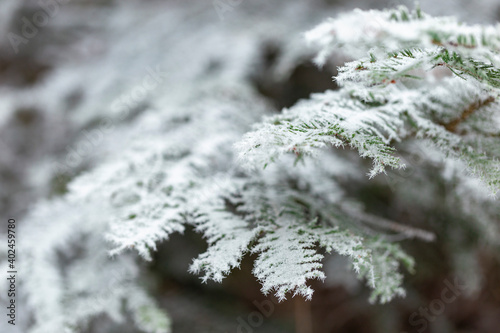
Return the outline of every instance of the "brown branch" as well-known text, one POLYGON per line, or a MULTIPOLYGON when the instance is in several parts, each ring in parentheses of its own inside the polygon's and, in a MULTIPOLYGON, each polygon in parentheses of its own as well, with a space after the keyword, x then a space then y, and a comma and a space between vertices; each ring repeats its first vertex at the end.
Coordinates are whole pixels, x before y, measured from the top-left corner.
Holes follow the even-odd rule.
POLYGON ((343 206, 344 210, 351 216, 357 218, 360 222, 378 227, 386 230, 390 230, 398 233, 406 238, 418 238, 424 241, 429 242, 434 241, 436 237, 434 233, 407 225, 401 224, 385 218, 378 216, 371 215, 357 209, 354 209, 348 206, 343 206))
POLYGON ((391 230, 403 235, 407 238, 418 238, 424 241, 429 242, 434 241, 436 237, 434 233, 422 229, 416 228, 398 223, 381 217, 362 213, 360 211, 363 221, 363 222, 374 225, 387 230, 391 230))
POLYGON ((455 133, 458 126, 458 125, 464 121, 475 112, 479 109, 487 105, 492 103, 496 99, 492 96, 489 96, 487 99, 483 100, 477 101, 469 105, 461 114, 459 118, 455 119, 448 123, 442 124, 448 131, 455 133))
POLYGON ((298 297, 295 301, 295 333, 313 333, 312 323, 311 306, 311 301, 308 301, 298 297))

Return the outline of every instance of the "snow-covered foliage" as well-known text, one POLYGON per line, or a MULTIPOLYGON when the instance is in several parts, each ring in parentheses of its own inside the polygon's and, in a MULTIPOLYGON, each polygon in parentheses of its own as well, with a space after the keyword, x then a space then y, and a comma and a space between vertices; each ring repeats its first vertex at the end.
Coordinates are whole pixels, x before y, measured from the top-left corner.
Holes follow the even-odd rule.
POLYGON ((121 256, 117 258, 111 258, 101 249, 105 248, 103 235, 107 224, 101 223, 102 216, 110 213, 106 206, 94 202, 92 206, 86 209, 86 214, 76 213, 87 205, 81 201, 74 202, 69 198, 64 200, 58 200, 42 206, 30 215, 38 223, 31 223, 32 232, 21 244, 27 255, 22 261, 21 268, 26 277, 23 281, 22 288, 29 290, 43 290, 44 292, 29 293, 26 303, 33 312, 34 332, 49 332, 57 328, 62 332, 78 332, 87 327, 89 319, 104 313, 117 322, 123 322, 125 318, 123 311, 124 304, 127 311, 131 312, 134 323, 145 332, 169 332, 169 319, 157 306, 138 281, 141 271, 131 256, 121 256), (72 209, 75 214, 67 215, 68 209, 72 209), (52 226, 55 221, 58 226, 57 230, 52 226), (33 238, 36 234, 45 236, 33 238))
MULTIPOLYGON (((333 51, 353 59, 340 67, 336 81, 341 90, 316 94, 278 113, 245 82, 251 74, 260 41, 274 26, 265 26, 251 31, 244 26, 227 34, 195 35, 190 41, 166 34, 164 16, 153 17, 144 25, 144 31, 160 31, 160 36, 149 36, 155 43, 168 41, 177 47, 144 54, 141 63, 160 64, 162 83, 129 109, 116 97, 117 91, 135 88, 133 80, 121 81, 120 77, 141 77, 139 67, 127 67, 128 57, 117 57, 131 45, 126 35, 100 65, 104 70, 115 57, 125 62, 94 88, 87 90, 88 97, 72 116, 77 129, 84 131, 89 124, 106 118, 113 126, 102 126, 102 142, 92 153, 96 165, 71 181, 64 196, 40 203, 30 210, 20 234, 24 256, 21 261, 26 302, 34 316, 30 332, 80 332, 101 313, 120 323, 130 317, 143 332, 170 332, 170 321, 146 289, 138 255, 149 262, 159 243, 189 227, 203 235, 209 247, 193 260, 189 269, 204 280, 222 281, 232 270, 239 267, 245 255, 256 254, 253 271, 265 294, 272 293, 282 300, 290 296, 312 297, 311 279, 325 280, 322 264, 325 253, 345 256, 359 278, 371 289, 371 301, 384 303, 404 294, 404 271, 414 272, 415 260, 404 251, 402 240, 434 241, 434 233, 369 210, 362 199, 353 194, 353 188, 367 186, 377 174, 404 167, 404 153, 429 145, 421 182, 408 179, 414 186, 397 183, 392 186, 402 202, 419 202, 434 177, 458 192, 441 206, 451 214, 464 214, 452 231, 463 236, 471 230, 488 240, 488 245, 499 246, 498 202, 480 188, 483 180, 493 194, 500 189, 500 115, 498 109, 500 28, 458 24, 453 18, 433 18, 419 11, 401 8, 388 11, 355 11, 327 21, 306 34, 320 66, 331 59, 333 51), (374 162, 370 170, 361 158, 331 147, 351 147, 374 162), (195 61, 194 49, 208 52, 203 62, 195 61), (177 74, 176 67, 186 63, 191 64, 183 75, 177 74), (104 100, 107 110, 92 103, 104 100), (169 62, 161 62, 164 53, 169 52, 169 62), (181 89, 184 84, 195 88, 181 89)), ((308 52, 291 40, 278 67, 282 74, 308 52)), ((55 89, 49 85, 62 86, 87 72, 85 68, 69 77, 58 73, 37 95, 55 89)), ((431 194, 420 205, 430 210, 437 205, 431 194)), ((171 28, 186 17, 172 16, 171 28)), ((64 113, 64 107, 55 104, 54 113, 64 113)), ((442 240, 451 248, 457 245, 451 240, 442 240)), ((291 6, 290 11, 300 12, 304 8, 291 6)), ((67 171, 72 177, 83 169, 67 171)), ((192 14, 193 21, 205 18, 192 14)))
POLYGON ((350 56, 366 55, 339 68, 336 80, 342 89, 338 92, 327 92, 316 95, 279 115, 267 119, 257 131, 247 134, 244 141, 239 144, 240 157, 250 164, 264 166, 266 160, 273 160, 280 154, 291 152, 300 157, 313 154, 317 148, 329 145, 337 147, 349 146, 358 150, 361 156, 373 159, 373 167, 370 172, 371 177, 385 171, 386 165, 395 168, 404 167, 398 158, 391 143, 413 136, 430 140, 442 150, 444 154, 464 161, 470 172, 486 182, 494 194, 500 189, 500 163, 497 148, 500 144, 498 135, 499 105, 497 100, 500 84, 499 56, 500 26, 462 26, 452 18, 432 18, 417 9, 412 12, 401 6, 398 10, 362 12, 358 10, 322 24, 307 34, 308 40, 320 47, 316 62, 321 66, 333 50, 344 50, 350 56), (363 31, 370 19, 372 24, 370 33, 363 31))

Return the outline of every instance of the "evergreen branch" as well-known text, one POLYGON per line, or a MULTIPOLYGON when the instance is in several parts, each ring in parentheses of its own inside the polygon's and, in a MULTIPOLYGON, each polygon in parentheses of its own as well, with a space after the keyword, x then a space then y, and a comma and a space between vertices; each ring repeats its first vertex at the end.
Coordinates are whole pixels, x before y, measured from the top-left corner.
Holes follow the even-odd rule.
POLYGON ((500 49, 500 35, 498 26, 490 26, 466 25, 451 17, 433 17, 421 11, 418 7, 410 12, 404 5, 396 9, 387 9, 383 11, 372 10, 368 11, 357 10, 340 15, 335 19, 331 19, 319 25, 306 34, 306 39, 319 50, 316 62, 323 65, 333 51, 340 51, 355 58, 359 58, 376 49, 386 52, 398 52, 402 50, 418 48, 423 49, 444 48, 461 54, 467 58, 473 55, 476 60, 487 63, 500 64, 498 53, 500 49))
POLYGON ((481 108, 490 104, 494 102, 495 100, 494 96, 489 96, 489 97, 483 100, 477 101, 475 101, 470 105, 462 111, 459 118, 457 118, 447 123, 443 124, 442 125, 449 131, 455 133, 457 129, 457 127, 475 112, 481 108))

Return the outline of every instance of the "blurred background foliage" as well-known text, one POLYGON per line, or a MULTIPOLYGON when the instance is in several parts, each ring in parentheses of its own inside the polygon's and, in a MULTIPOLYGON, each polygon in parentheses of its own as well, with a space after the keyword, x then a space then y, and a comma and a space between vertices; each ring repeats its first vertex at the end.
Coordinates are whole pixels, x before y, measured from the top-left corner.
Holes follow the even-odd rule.
MULTIPOLYGON (((192 85, 202 76, 215 81, 237 78, 257 91, 276 112, 313 93, 336 88, 332 79, 336 66, 347 60, 340 58, 320 70, 311 63, 311 55, 301 43, 301 34, 327 17, 358 7, 363 9, 392 7, 401 4, 412 6, 411 1, 329 0, 245 0, 239 1, 161 0, 73 0, 59 5, 55 14, 28 39, 14 47, 8 34, 23 36, 23 18, 31 18, 42 8, 37 0, 0 0, 0 207, 5 216, 14 216, 22 224, 22 217, 36 201, 65 194, 67 182, 92 167, 107 154, 106 149, 120 149, 119 145, 95 150, 61 173, 52 166, 68 157, 72 146, 105 117, 111 117, 126 136, 126 125, 145 110, 156 107, 166 93, 192 85), (117 119, 114 103, 128 93, 144 77, 147 67, 162 66, 168 74, 165 83, 150 96, 131 102, 128 117, 117 119)), ((454 190, 434 176, 434 164, 415 166, 409 177, 416 179, 406 197, 396 197, 390 187, 405 184, 392 184, 381 176, 362 187, 352 186, 351 195, 362 198, 368 209, 401 221, 425 221, 426 226, 442 232, 435 243, 406 242, 405 247, 417 260, 417 274, 405 277, 408 296, 385 305, 368 304, 368 291, 347 272, 342 258, 332 256, 325 258, 326 281, 314 283, 315 294, 311 302, 293 298, 274 306, 269 316, 251 315, 259 312, 258 304, 270 299, 260 293, 260 286, 251 273, 252 258, 246 257, 240 270, 236 270, 221 284, 212 283, 202 284, 197 276, 187 273, 191 259, 206 248, 205 242, 191 230, 184 235, 176 235, 160 246, 152 264, 144 264, 144 271, 150 275, 150 289, 170 315, 175 332, 498 332, 500 325, 500 272, 497 255, 481 248, 481 240, 475 233, 455 235, 451 226, 465 218, 446 211, 424 210, 423 193, 431 193, 453 207, 444 193, 454 190), (431 321, 425 330, 419 330, 409 322, 410 315, 440 298, 447 281, 452 281, 457 271, 470 287, 431 321), (457 251, 446 237, 469 237, 470 248, 459 249, 463 254, 460 260, 454 255, 457 251)), ((420 0, 423 10, 434 15, 455 15, 470 23, 495 23, 500 17, 500 2, 493 0, 470 1, 464 0, 420 0)), ((112 327, 109 318, 98 318, 88 331, 129 332, 130 326, 112 327)))

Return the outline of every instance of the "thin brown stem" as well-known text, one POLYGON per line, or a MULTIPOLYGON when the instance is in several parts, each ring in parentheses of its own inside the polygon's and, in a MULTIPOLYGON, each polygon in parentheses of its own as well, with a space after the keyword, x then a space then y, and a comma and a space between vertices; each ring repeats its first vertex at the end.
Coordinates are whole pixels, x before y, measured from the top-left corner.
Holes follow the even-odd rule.
POLYGON ((477 101, 471 104, 461 113, 460 117, 457 118, 448 123, 442 125, 449 131, 455 133, 459 124, 460 124, 464 121, 475 112, 479 109, 493 102, 496 99, 492 96, 490 96, 486 99, 477 101))
POLYGON ((295 301, 295 327, 296 325, 295 333, 312 333, 312 319, 311 306, 311 302, 298 297, 295 301))

